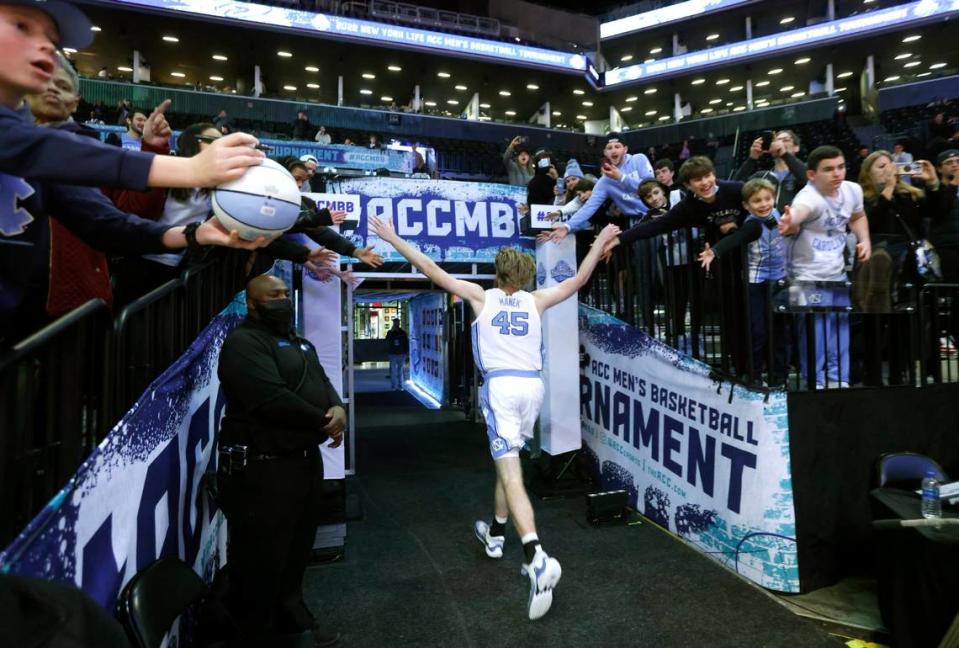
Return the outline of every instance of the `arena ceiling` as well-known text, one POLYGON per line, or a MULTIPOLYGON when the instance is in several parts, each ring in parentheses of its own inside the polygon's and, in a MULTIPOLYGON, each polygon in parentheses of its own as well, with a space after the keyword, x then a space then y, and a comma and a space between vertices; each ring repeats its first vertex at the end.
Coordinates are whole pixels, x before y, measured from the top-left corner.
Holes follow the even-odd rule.
MULTIPOLYGON (((225 88, 251 88, 254 64, 260 64, 269 95, 304 102, 337 103, 337 76, 344 76, 344 104, 382 108, 392 103, 407 105, 418 82, 423 99, 436 105, 430 108, 459 114, 476 91, 494 120, 524 122, 545 102, 550 100, 554 125, 574 126, 581 118, 607 119, 610 104, 618 108, 633 127, 667 119, 671 113, 675 91, 692 101, 694 111, 731 109, 745 105, 745 79, 754 80, 754 99, 783 100, 808 91, 811 80, 823 78, 826 63, 833 62, 835 74, 852 72, 853 76, 836 79, 836 86, 844 89, 840 96, 858 98, 858 76, 869 53, 875 54, 878 80, 899 75, 900 80, 957 69, 959 48, 949 23, 786 55, 646 84, 599 93, 579 76, 282 33, 90 5, 86 10, 100 30, 92 47, 72 55, 82 75, 93 76, 104 65, 116 79, 128 79, 133 50, 139 50, 151 67, 151 83, 177 86, 199 83, 225 88), (918 35, 922 38, 903 43, 904 38, 918 35), (928 68, 939 63, 947 64, 933 71, 928 68)), ((616 39, 604 45, 604 54, 613 67, 664 55, 652 50, 668 48, 671 31, 655 30, 616 39)), ((705 46, 694 39, 720 33, 710 44, 742 39, 742 17, 728 12, 714 20, 710 35, 691 29, 680 33, 691 50, 705 46)), ((787 0, 768 4, 754 18, 758 31, 787 17, 805 21, 806 0, 787 0)))

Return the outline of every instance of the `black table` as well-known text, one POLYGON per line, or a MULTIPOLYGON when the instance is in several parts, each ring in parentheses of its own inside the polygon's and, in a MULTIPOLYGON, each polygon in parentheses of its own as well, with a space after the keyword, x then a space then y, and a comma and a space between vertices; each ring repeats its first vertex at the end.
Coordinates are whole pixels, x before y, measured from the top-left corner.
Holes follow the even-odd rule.
MULTIPOLYGON (((883 621, 893 637, 896 648, 936 648, 959 610, 959 527, 949 526, 938 528, 924 527, 874 531, 877 560, 879 606, 883 621)), ((921 498, 915 492, 890 488, 879 488, 871 492, 873 519, 920 519, 921 498)), ((959 518, 959 511, 943 503, 943 517, 959 518)))

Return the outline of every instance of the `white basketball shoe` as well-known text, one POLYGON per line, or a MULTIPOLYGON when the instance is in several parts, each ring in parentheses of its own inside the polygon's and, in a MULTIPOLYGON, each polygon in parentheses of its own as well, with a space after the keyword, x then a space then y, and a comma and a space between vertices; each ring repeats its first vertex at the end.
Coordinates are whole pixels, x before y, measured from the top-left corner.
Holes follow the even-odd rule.
POLYGON ((504 536, 491 536, 489 532, 489 526, 485 521, 479 520, 474 523, 474 532, 476 536, 484 546, 487 556, 498 559, 502 557, 505 538, 504 536))
POLYGON ((528 603, 528 616, 530 620, 535 620, 540 618, 548 612, 552 604, 553 590, 558 583, 562 575, 562 569, 558 560, 547 555, 543 550, 539 548, 530 564, 523 564, 521 574, 528 577, 530 581, 530 593, 528 603))

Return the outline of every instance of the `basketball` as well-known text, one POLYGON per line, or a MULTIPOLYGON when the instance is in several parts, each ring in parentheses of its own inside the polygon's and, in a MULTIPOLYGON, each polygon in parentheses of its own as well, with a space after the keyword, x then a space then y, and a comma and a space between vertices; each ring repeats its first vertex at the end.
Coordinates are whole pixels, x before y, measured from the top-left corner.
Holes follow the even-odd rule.
POLYGON ((227 230, 236 230, 244 240, 254 240, 260 236, 276 237, 293 226, 299 216, 301 195, 293 176, 277 162, 266 158, 260 165, 250 167, 242 177, 218 186, 212 191, 212 205, 215 216, 227 230))

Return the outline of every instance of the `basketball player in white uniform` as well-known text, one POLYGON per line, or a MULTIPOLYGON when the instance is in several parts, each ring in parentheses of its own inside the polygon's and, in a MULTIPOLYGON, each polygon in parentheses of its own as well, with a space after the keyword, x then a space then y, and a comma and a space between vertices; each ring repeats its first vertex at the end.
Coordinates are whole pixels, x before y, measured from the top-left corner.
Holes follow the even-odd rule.
POLYGON ((535 620, 546 614, 552 604, 552 591, 562 574, 559 562, 544 551, 537 535, 532 507, 524 485, 518 453, 530 437, 543 400, 541 315, 547 309, 574 295, 587 281, 600 258, 604 244, 619 234, 619 228, 610 224, 600 233, 576 275, 551 288, 527 292, 523 288, 531 283, 536 271, 531 256, 512 248, 502 247, 495 258, 496 288, 485 290, 479 285, 451 277, 433 261, 398 236, 390 222, 370 218, 370 229, 391 245, 437 286, 469 303, 475 316, 473 324, 473 347, 475 360, 484 377, 480 403, 487 423, 490 448, 496 472, 495 516, 492 524, 477 520, 474 530, 490 558, 502 558, 505 538, 504 527, 510 515, 522 542, 526 560, 521 571, 530 581, 528 617, 535 620))

